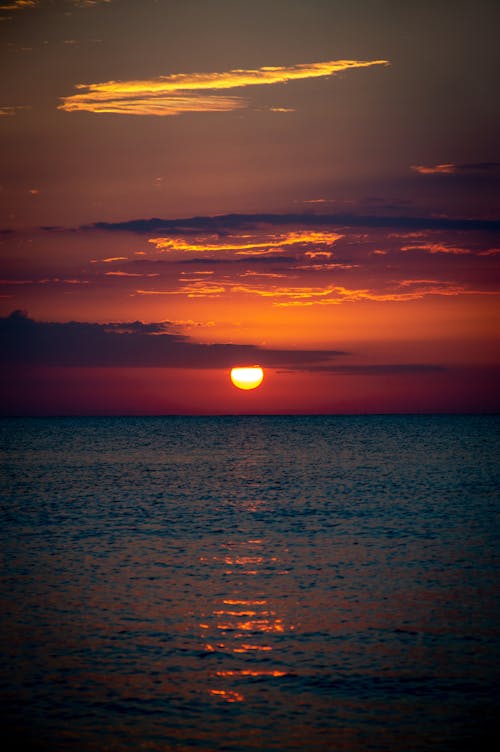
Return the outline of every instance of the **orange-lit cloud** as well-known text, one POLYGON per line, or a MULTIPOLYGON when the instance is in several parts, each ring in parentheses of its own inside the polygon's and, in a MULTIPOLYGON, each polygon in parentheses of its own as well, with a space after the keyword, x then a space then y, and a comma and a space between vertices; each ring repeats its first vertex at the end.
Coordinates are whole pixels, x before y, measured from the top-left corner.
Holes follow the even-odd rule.
POLYGON ((491 248, 493 249, 488 249, 480 252, 476 255, 483 256, 492 256, 500 254, 500 248, 491 248))
POLYGON ((134 292, 138 295, 150 295, 154 296, 169 295, 184 295, 189 298, 212 297, 218 297, 226 292, 226 287, 217 283, 210 284, 206 283, 201 280, 194 280, 176 290, 145 290, 139 289, 134 292))
POLYGON ((239 276, 244 277, 254 277, 274 279, 283 279, 290 278, 290 275, 268 272, 260 272, 248 270, 239 276))
MULTIPOLYGON (((40 5, 40 0, 13 0, 10 2, 4 3, 0 5, 0 10, 22 10, 36 7, 40 5)), ((103 3, 111 3, 113 0, 66 0, 66 4, 78 7, 91 7, 103 3)))
POLYGON ((323 287, 279 287, 249 286, 241 284, 230 288, 231 292, 258 296, 273 299, 273 305, 283 307, 322 305, 336 305, 346 302, 403 302, 421 299, 429 295, 449 296, 466 295, 500 295, 500 292, 469 289, 453 282, 434 280, 420 280, 405 280, 401 283, 397 283, 393 291, 382 292, 366 288, 347 288, 342 286, 330 285, 323 287), (397 289, 402 286, 403 292, 397 289))
POLYGON ((442 164, 431 165, 433 166, 417 165, 411 165, 411 169, 416 172, 420 174, 452 174, 456 172, 457 166, 453 163, 440 163, 442 164))
MULTIPOLYGON (((333 263, 327 262, 329 263, 311 263, 298 265, 294 265, 291 269, 298 271, 326 271, 343 270, 345 271, 359 268, 359 264, 333 263)), ((290 279, 290 275, 285 275, 290 279)))
POLYGON ((333 203, 336 201, 332 200, 323 198, 319 198, 317 199, 310 199, 304 200, 300 203, 309 204, 318 204, 329 203, 333 203))
MULTIPOLYGON (((105 113, 147 115, 176 115, 185 112, 229 111, 246 107, 246 102, 241 97, 221 96, 211 94, 203 95, 198 92, 245 88, 249 86, 281 84, 290 81, 329 76, 341 71, 378 65, 389 65, 387 60, 360 61, 356 60, 338 60, 290 66, 266 66, 256 69, 234 69, 226 72, 175 74, 145 80, 113 81, 75 85, 80 92, 64 98, 58 108, 69 112, 82 111, 105 113)), ((274 108, 280 112, 286 108, 274 108)))
POLYGON ((412 170, 421 174, 453 174, 460 173, 464 174, 479 173, 498 172, 500 168, 500 163, 492 161, 482 161, 484 162, 466 163, 442 163, 428 166, 424 165, 411 165, 412 170))
POLYGON ((69 112, 81 110, 98 113, 119 114, 169 116, 178 115, 184 112, 225 112, 244 108, 248 105, 245 100, 238 97, 224 96, 160 96, 156 95, 128 97, 111 99, 101 99, 97 101, 88 101, 89 94, 65 98, 63 105, 58 108, 69 112))
POLYGON ((308 257, 312 259, 320 257, 326 258, 330 258, 333 254, 331 252, 323 251, 308 251, 304 254, 308 257))
POLYGON ((121 271, 108 271, 110 272, 105 272, 105 276, 129 277, 155 277, 160 276, 156 273, 148 273, 144 274, 140 273, 133 273, 121 271))
MULTIPOLYGON (((190 273, 188 274, 198 275, 213 275, 215 271, 211 270, 194 270, 196 271, 189 272, 190 273)), ((188 272, 181 272, 181 275, 186 275, 188 272)))
POLYGON ((31 109, 31 107, 25 105, 19 106, 15 106, 5 105, 0 107, 0 117, 12 117, 16 115, 18 111, 31 109))
MULTIPOLYGON (((266 282, 250 284, 243 282, 236 284, 228 279, 206 281, 195 278, 191 279, 183 277, 181 286, 175 289, 153 290, 138 289, 134 292, 138 295, 151 296, 184 296, 188 298, 209 298, 233 295, 256 296, 268 300, 275 306, 282 307, 324 305, 372 301, 377 302, 403 302, 421 299, 430 295, 448 296, 469 295, 497 295, 499 292, 473 289, 452 281, 432 279, 405 279, 401 281, 393 281, 388 289, 380 290, 369 288, 348 287, 331 284, 321 286, 277 285, 266 282)), ((283 275, 250 273, 245 272, 240 278, 256 277, 273 278, 282 278, 283 275)), ((352 268, 352 265, 319 265, 319 269, 352 268)), ((299 269, 312 269, 309 267, 293 267, 299 269)))
POLYGON ((39 0, 13 0, 12 2, 4 3, 0 5, 0 10, 20 10, 32 7, 36 7, 39 3, 39 0))
POLYGON ((421 243, 419 244, 402 246, 401 250, 406 252, 409 251, 423 251, 430 254, 435 254, 439 253, 457 255, 466 255, 472 252, 468 249, 461 247, 450 246, 442 243, 421 243))
POLYGON ((194 242, 181 238, 170 238, 166 237, 152 238, 147 242, 154 244, 158 250, 166 251, 197 252, 233 251, 240 253, 257 249, 264 249, 275 250, 281 247, 306 244, 323 245, 331 245, 344 236, 337 233, 317 231, 300 231, 272 235, 266 240, 248 240, 253 236, 235 236, 233 242, 223 242, 219 243, 207 241, 194 242))

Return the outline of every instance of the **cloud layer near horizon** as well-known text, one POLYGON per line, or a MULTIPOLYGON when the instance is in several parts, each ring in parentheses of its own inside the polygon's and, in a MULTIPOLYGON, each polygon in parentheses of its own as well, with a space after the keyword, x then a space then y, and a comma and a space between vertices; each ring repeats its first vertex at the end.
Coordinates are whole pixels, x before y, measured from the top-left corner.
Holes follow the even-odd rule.
MULTIPOLYGON (((346 70, 390 64, 387 60, 360 61, 356 60, 337 60, 323 62, 285 66, 265 66, 255 69, 235 69, 224 72, 194 73, 178 73, 144 80, 114 81, 75 85, 81 93, 64 97, 58 108, 67 112, 84 111, 99 113, 168 116, 189 112, 229 111, 246 108, 246 100, 238 96, 224 96, 198 93, 202 92, 244 88, 249 86, 282 84, 290 81, 324 77, 346 70)), ((274 111, 288 111, 287 108, 270 108, 274 111)))
POLYGON ((228 343, 212 344, 196 343, 184 335, 171 333, 169 322, 151 323, 136 322, 102 324, 73 322, 39 322, 29 318, 24 311, 13 311, 8 317, 0 318, 0 339, 1 349, 0 362, 5 366, 108 367, 148 367, 206 369, 228 369, 236 365, 259 364, 264 367, 290 371, 372 374, 377 373, 423 372, 443 370, 442 366, 431 364, 392 363, 362 364, 337 363, 337 358, 351 354, 342 350, 324 349, 269 349, 253 345, 228 343))
POLYGON ((263 366, 296 370, 309 369, 316 365, 329 366, 333 357, 349 354, 344 351, 334 350, 268 349, 252 345, 227 343, 215 344, 202 344, 194 342, 184 335, 172 333, 168 323, 148 323, 136 322, 104 324, 77 322, 39 322, 30 318, 23 311, 13 311, 10 316, 0 319, 1 362, 5 365, 39 365, 89 367, 153 367, 176 368, 227 368, 240 364, 250 364, 258 362, 263 366))

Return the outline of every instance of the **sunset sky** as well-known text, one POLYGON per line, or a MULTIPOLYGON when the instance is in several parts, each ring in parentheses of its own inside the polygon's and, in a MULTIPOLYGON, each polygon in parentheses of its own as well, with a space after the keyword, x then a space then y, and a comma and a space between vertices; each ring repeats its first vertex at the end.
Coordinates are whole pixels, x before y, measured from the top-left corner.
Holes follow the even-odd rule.
POLYGON ((1 92, 0 256, 1 412, 7 415, 290 413, 488 412, 499 411, 500 101, 498 96, 499 6, 495 0, 419 0, 0 0, 1 92), (266 378, 257 390, 238 391, 227 377, 231 365, 262 365, 266 378))

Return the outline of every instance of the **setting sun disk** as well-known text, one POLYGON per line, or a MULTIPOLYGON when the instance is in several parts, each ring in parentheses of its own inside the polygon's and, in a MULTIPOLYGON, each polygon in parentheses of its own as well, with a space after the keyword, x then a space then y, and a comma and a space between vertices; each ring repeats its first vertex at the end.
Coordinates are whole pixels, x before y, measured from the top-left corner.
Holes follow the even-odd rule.
POLYGON ((259 366, 246 366, 242 367, 235 367, 231 369, 230 376, 233 385, 242 390, 249 390, 257 388, 262 382, 264 375, 263 369, 259 366))

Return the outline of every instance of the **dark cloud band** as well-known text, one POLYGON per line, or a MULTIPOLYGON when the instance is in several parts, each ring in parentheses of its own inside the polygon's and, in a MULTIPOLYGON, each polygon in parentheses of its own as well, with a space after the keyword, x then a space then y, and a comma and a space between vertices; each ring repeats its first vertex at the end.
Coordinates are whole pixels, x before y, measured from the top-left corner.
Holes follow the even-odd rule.
POLYGON ((258 362, 265 367, 282 367, 298 370, 314 365, 330 365, 333 358, 349 354, 339 350, 266 349, 252 345, 234 344, 202 344, 193 342, 186 336, 168 332, 168 324, 144 324, 140 322, 105 324, 70 322, 64 323, 38 322, 30 318, 23 311, 15 311, 8 317, 0 319, 0 360, 4 365, 15 364, 28 366, 39 365, 85 367, 154 367, 177 368, 228 368, 238 364, 258 362))
POLYGON ((254 228, 259 225, 314 227, 320 228, 329 227, 348 227, 387 228, 405 230, 471 230, 494 231, 500 230, 500 219, 476 219, 443 217, 379 216, 360 216, 352 214, 306 214, 230 214, 214 216, 205 216, 177 219, 164 219, 160 218, 138 219, 120 222, 99 222, 84 226, 79 229, 115 232, 132 232, 142 234, 151 234, 168 231, 175 233, 200 232, 219 232, 240 230, 254 228))

